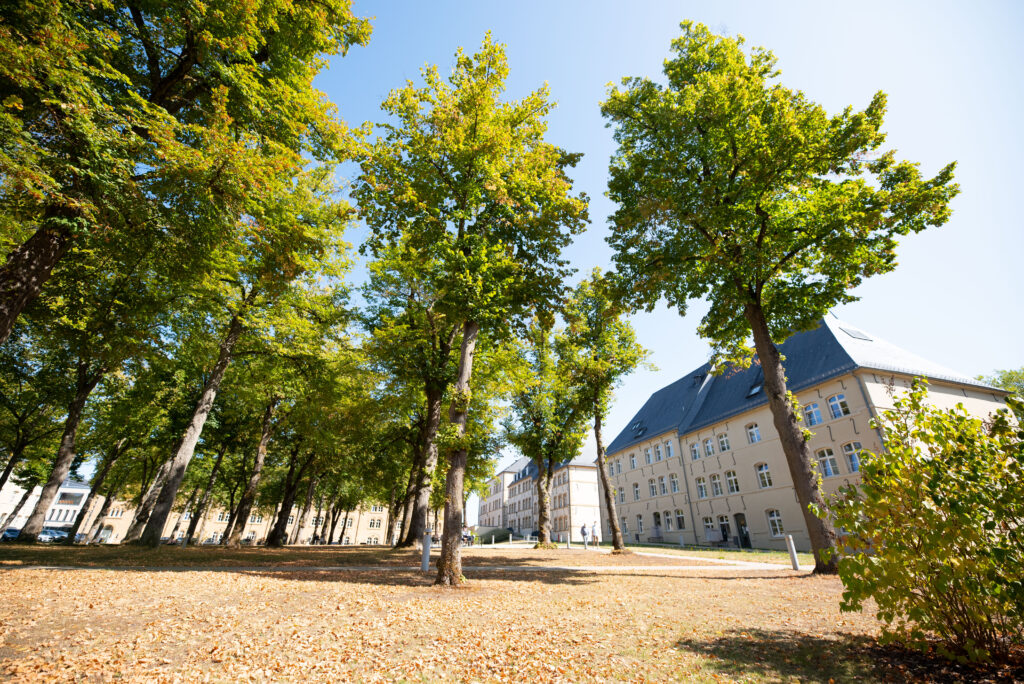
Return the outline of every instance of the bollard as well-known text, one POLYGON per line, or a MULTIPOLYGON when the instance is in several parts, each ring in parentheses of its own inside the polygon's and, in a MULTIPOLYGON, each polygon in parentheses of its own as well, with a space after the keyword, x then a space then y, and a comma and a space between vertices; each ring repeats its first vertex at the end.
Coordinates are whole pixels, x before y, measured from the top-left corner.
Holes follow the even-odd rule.
POLYGON ((793 570, 799 571, 800 568, 794 541, 791 534, 786 534, 786 540, 791 562, 793 570))
POLYGON ((429 568, 431 544, 431 536, 429 532, 425 532, 422 545, 423 549, 421 568, 421 572, 428 572, 429 568))
POLYGON ((569 549, 571 548, 570 543, 571 539, 570 535, 566 535, 565 540, 566 538, 566 548, 569 549))

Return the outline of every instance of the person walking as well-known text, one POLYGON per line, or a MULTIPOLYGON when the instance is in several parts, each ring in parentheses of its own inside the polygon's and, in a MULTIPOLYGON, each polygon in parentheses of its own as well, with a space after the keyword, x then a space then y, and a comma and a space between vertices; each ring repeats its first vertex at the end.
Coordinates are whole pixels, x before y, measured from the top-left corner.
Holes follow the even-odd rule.
POLYGON ((585 523, 581 526, 581 534, 585 551, 588 547, 588 529, 585 523))
POLYGON ((599 543, 599 541, 597 522, 596 521, 592 523, 591 532, 591 540, 596 549, 599 543))

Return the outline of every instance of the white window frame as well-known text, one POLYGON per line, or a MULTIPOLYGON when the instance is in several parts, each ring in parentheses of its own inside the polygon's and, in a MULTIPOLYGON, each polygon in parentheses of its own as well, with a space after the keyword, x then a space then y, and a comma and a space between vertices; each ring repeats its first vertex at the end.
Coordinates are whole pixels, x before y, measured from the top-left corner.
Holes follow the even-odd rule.
POLYGON ((643 518, 642 514, 636 514, 637 526, 637 530, 638 534, 643 534, 644 530, 643 523, 643 518))
POLYGON ((655 461, 659 463, 662 459, 662 453, 660 445, 655 445, 654 449, 655 461))
POLYGON ((704 450, 705 456, 709 457, 713 456, 715 452, 713 439, 708 438, 704 440, 704 450))
POLYGON ((649 486, 649 493, 651 497, 655 497, 658 495, 655 481, 652 477, 648 482, 649 486))
POLYGON ((754 444, 760 442, 762 439, 758 424, 755 422, 747 425, 745 428, 749 444, 754 444))
POLYGON ((673 519, 669 511, 664 511, 663 516, 662 514, 663 521, 666 531, 674 531, 673 519))
POLYGON ((673 451, 671 442, 665 442, 664 447, 665 445, 665 456, 666 460, 670 460, 673 456, 673 451))
POLYGON ((639 483, 633 483, 633 487, 634 501, 640 501, 640 488, 639 483))
POLYGON ((827 401, 829 406, 830 414, 833 419, 837 419, 849 415, 851 413, 848 403, 845 398, 845 393, 837 393, 837 394, 830 396, 827 401))
POLYGON ((696 485, 698 499, 707 499, 707 485, 704 477, 699 477, 695 479, 695 487, 696 485))
POLYGON ((679 479, 677 474, 671 472, 669 479, 671 493, 679 493, 679 479))
POLYGON ((818 403, 812 403, 805 406, 803 412, 805 421, 808 426, 814 426, 823 423, 823 417, 818 403))
POLYGON ((841 474, 838 466, 838 462, 835 456, 833 449, 826 447, 818 450, 815 454, 817 460, 819 472, 823 477, 833 477, 841 474))
POLYGON ((700 460, 700 447, 698 443, 693 443, 690 445, 691 457, 692 460, 700 460))
POLYGON ((734 494, 739 493, 740 490, 737 472, 734 470, 729 470, 724 473, 726 484, 727 493, 734 494))
POLYGON ((781 513, 776 509, 768 509, 766 512, 766 517, 770 535, 774 538, 779 538, 783 537, 785 533, 782 521, 781 513))
POLYGON ((759 488, 763 489, 772 488, 773 486, 773 482, 770 471, 770 468, 767 463, 759 463, 755 465, 755 471, 757 475, 759 488))
POLYGON ((679 530, 686 530, 685 519, 685 512, 681 509, 675 509, 675 513, 676 525, 679 530))
POLYGON ((636 469, 637 465, 636 456, 635 454, 630 454, 629 458, 630 460, 630 469, 636 469))
POLYGON ((863 450, 860 442, 853 441, 847 443, 842 446, 846 461, 851 473, 859 472, 861 464, 861 454, 863 450))
POLYGON ((716 473, 709 476, 709 481, 711 488, 711 495, 714 497, 722 496, 723 492, 720 475, 716 473))
POLYGON ((644 450, 645 462, 648 466, 652 464, 652 456, 650 448, 647 448, 644 450))
POLYGON ((666 481, 664 476, 658 476, 658 489, 660 495, 666 495, 668 492, 666 481))
POLYGON ((730 445, 727 433, 720 433, 718 436, 719 452, 725 452, 730 449, 730 445))
POLYGON ((624 505, 625 501, 625 491, 624 487, 619 487, 618 489, 619 503, 624 505))

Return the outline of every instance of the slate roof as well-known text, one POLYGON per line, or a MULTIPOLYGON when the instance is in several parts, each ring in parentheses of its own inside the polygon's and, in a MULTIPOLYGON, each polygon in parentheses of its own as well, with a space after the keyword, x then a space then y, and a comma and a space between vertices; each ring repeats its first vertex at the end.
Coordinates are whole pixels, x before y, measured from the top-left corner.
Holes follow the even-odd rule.
MULTIPOLYGON (((841 321, 830 313, 816 329, 791 336, 781 347, 790 391, 798 392, 859 368, 914 375, 1003 392, 978 381, 922 358, 841 321)), ((607 448, 609 456, 673 428, 679 435, 695 431, 768 403, 763 390, 755 391, 763 381, 762 368, 754 362, 750 368, 730 370, 720 375, 707 377, 699 387, 694 378, 706 375, 709 367, 705 364, 673 383, 654 393, 607 448), (635 429, 639 423, 641 432, 635 429)))

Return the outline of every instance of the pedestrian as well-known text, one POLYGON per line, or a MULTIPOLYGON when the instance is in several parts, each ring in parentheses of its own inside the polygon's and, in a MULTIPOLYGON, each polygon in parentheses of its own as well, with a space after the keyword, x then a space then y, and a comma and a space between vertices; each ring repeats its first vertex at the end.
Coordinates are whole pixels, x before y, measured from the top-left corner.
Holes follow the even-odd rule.
POLYGON ((585 551, 587 549, 588 533, 588 529, 585 523, 581 526, 581 534, 583 542, 584 547, 585 551))
POLYGON ((596 521, 592 523, 591 532, 591 540, 595 547, 597 547, 599 543, 598 530, 596 521))

